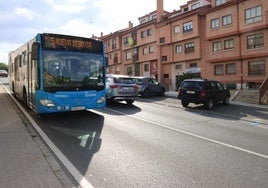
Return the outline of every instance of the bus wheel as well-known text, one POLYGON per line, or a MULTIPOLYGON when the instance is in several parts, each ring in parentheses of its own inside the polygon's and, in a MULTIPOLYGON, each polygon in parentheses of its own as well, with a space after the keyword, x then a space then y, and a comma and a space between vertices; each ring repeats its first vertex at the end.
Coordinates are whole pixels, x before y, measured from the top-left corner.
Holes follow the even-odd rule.
POLYGON ((27 98, 26 89, 24 87, 23 92, 23 101, 26 106, 27 104, 27 98))

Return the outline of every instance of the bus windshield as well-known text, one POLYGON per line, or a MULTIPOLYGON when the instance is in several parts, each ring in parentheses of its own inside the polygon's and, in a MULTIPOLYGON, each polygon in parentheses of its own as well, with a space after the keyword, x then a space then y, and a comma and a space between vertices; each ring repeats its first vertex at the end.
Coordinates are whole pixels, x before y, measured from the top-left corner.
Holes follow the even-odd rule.
POLYGON ((77 52, 55 51, 43 50, 43 80, 44 90, 48 92, 65 91, 76 91, 95 90, 99 91, 104 89, 104 60, 102 55, 77 52))

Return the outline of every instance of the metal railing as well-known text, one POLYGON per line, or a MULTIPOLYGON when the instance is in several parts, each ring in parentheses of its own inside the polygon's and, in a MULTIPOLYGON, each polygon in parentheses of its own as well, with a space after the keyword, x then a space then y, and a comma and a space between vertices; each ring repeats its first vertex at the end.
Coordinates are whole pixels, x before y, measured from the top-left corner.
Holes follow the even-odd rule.
POLYGON ((267 100, 268 96, 268 77, 266 77, 259 88, 259 104, 268 104, 268 98, 267 100))

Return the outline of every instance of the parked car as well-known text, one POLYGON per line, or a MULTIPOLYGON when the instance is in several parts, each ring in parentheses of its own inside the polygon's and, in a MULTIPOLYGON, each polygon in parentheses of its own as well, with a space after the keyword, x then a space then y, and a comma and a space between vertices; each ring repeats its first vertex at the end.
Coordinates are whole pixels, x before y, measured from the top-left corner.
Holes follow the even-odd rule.
POLYGON ((145 76, 142 76, 138 77, 133 77, 134 81, 138 86, 138 92, 141 96, 146 98, 147 97, 152 96, 150 95, 155 95, 164 96, 165 92, 165 87, 159 83, 156 79, 149 77, 145 76))
POLYGON ((6 70, 0 70, 0 77, 8 77, 8 74, 6 70))
POLYGON ((225 104, 229 104, 230 94, 229 90, 224 88, 224 87, 220 82, 211 80, 201 79, 185 79, 181 84, 178 90, 178 97, 181 101, 182 106, 186 108, 189 104, 190 103, 200 104, 204 104, 205 108, 210 110, 212 108, 214 104, 218 102, 222 102, 225 104))
POLYGON ((108 74, 106 76, 106 99, 108 103, 114 101, 124 101, 129 105, 133 104, 133 103, 138 97, 138 86, 134 83, 133 79, 128 76, 124 75, 108 74))

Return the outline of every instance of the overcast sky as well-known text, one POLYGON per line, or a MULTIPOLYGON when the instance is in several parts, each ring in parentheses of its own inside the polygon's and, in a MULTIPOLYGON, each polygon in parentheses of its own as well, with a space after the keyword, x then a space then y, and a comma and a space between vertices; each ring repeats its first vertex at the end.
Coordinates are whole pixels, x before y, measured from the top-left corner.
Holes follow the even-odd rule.
MULTIPOLYGON (((0 62, 8 63, 8 52, 14 50, 34 37, 38 33, 42 33, 46 32, 51 33, 56 33, 89 37, 93 35, 100 36, 101 31, 105 35, 128 27, 128 22, 131 21, 135 26, 138 25, 138 18, 156 10, 156 4, 157 0, 6 0, 8 1, 1 0, 0 5, 0 62)), ((181 5, 186 4, 187 0, 164 0, 164 9, 167 11, 179 10, 181 5)))

